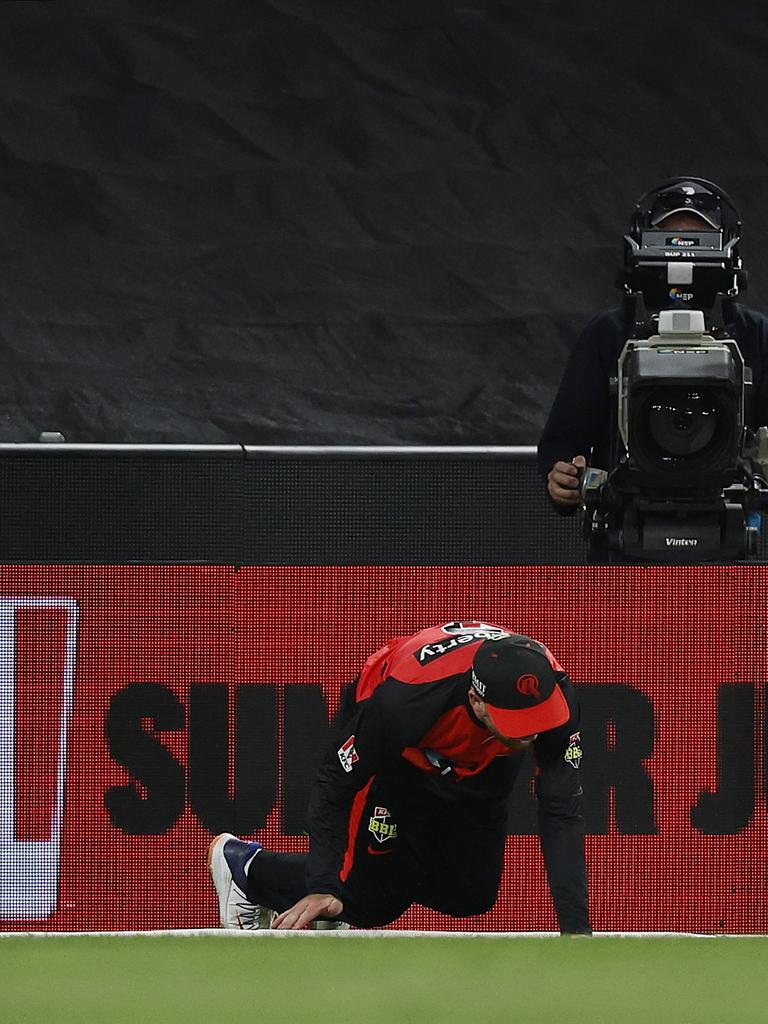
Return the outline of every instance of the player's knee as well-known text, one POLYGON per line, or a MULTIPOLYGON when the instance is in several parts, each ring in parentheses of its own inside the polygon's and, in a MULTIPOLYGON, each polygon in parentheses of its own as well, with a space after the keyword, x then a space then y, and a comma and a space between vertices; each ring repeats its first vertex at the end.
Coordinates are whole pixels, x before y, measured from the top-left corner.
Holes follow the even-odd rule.
POLYGON ((374 904, 366 901, 350 900, 345 902, 342 916, 345 921, 357 928, 379 928, 391 924, 403 915, 408 908, 409 903, 374 904))
POLYGON ((496 902, 498 892, 495 890, 491 893, 480 893, 462 894, 452 897, 439 908, 442 912, 455 917, 468 917, 482 914, 492 909, 496 902))

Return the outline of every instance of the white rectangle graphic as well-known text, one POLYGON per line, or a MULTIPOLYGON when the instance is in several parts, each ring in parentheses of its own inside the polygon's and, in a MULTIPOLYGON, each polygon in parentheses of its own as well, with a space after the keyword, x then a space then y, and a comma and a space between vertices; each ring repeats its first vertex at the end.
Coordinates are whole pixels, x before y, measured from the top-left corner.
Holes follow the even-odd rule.
POLYGON ((73 709, 73 693, 78 624, 78 606, 75 600, 67 598, 20 597, 16 598, 0 598, 0 918, 40 920, 51 917, 58 907, 63 819, 65 799, 68 739, 73 709), (18 840, 16 824, 17 788, 16 751, 17 706, 17 617, 18 609, 57 608, 66 611, 65 657, 60 679, 52 681, 60 690, 55 696, 61 699, 58 752, 50 840, 18 840))

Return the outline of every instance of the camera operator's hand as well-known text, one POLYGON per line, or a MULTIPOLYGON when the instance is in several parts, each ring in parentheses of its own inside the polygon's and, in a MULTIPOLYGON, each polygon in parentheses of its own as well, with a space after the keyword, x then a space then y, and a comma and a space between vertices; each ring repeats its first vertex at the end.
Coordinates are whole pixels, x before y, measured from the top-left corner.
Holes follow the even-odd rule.
POLYGON ((576 507, 580 502, 580 471, 586 468, 586 457, 577 454, 570 463, 561 461, 556 462, 548 475, 548 492, 550 496, 556 503, 566 507, 576 507))

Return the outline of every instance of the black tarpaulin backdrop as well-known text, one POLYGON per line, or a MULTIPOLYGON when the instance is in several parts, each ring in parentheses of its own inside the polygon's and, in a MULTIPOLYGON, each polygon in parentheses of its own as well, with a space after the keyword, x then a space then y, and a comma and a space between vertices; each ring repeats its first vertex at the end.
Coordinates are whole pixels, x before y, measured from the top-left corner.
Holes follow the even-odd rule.
POLYGON ((613 283, 628 213, 639 192, 672 173, 698 174, 721 182, 743 207, 753 306, 767 294, 768 15, 718 3, 625 4, 607 0, 499 4, 289 0, 207 3, 55 0, 0 4, 0 441, 34 440, 41 430, 61 430, 70 441, 305 443, 536 443, 576 332, 593 313, 617 301, 613 283))

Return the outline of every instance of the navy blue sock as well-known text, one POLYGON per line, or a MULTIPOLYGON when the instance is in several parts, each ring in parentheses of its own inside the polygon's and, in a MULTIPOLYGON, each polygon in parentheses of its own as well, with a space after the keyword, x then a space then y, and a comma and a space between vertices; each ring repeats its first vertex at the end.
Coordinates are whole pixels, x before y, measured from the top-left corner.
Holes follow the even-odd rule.
POLYGON ((264 849, 252 859, 248 871, 248 898, 253 902, 273 910, 279 913, 291 907, 300 899, 307 894, 305 876, 307 856, 303 854, 283 854, 264 849))

